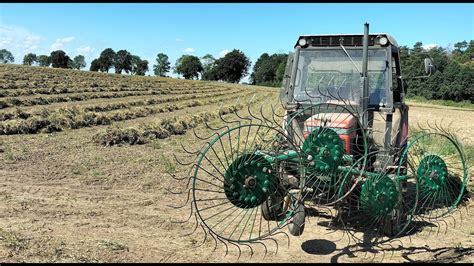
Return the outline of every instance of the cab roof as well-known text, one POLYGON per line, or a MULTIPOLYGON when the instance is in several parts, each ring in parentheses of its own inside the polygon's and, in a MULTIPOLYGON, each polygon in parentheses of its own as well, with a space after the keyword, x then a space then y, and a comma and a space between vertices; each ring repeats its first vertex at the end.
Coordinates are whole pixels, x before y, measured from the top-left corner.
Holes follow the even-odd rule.
MULTIPOLYGON (((363 34, 320 34, 316 35, 300 35, 294 46, 296 48, 298 45, 298 41, 302 38, 308 39, 310 45, 319 47, 332 46, 340 46, 340 39, 342 38, 343 45, 348 46, 363 46, 363 34)), ((369 46, 375 45, 375 39, 382 36, 388 38, 388 43, 394 46, 398 47, 398 43, 396 41, 394 37, 386 33, 373 33, 369 35, 369 46)))

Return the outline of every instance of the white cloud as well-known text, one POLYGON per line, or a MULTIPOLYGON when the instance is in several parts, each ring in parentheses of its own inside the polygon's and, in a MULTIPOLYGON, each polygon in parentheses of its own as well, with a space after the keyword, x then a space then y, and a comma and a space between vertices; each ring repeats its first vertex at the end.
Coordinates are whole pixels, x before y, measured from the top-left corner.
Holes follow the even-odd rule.
POLYGON ((0 48, 8 49, 10 51, 15 55, 21 54, 25 54, 31 52, 37 52, 43 39, 43 37, 32 33, 25 29, 21 27, 5 25, 0 25, 0 48))
POLYGON ((440 45, 437 44, 425 44, 427 45, 423 45, 423 47, 425 50, 429 50, 438 46, 440 45))
POLYGON ((225 49, 219 52, 219 58, 221 58, 225 56, 226 54, 230 52, 229 50, 225 49))
POLYGON ((58 43, 56 42, 52 44, 50 48, 51 51, 59 50, 63 50, 63 48, 64 44, 62 43, 58 43))
POLYGON ((75 40, 75 37, 73 36, 69 36, 71 37, 60 38, 56 39, 56 42, 67 43, 71 42, 75 40))
POLYGON ((188 53, 194 53, 195 51, 195 49, 193 48, 187 48, 183 50, 183 52, 188 53))
POLYGON ((74 35, 69 37, 59 38, 51 45, 50 50, 50 51, 59 50, 64 50, 64 45, 68 43, 73 42, 75 39, 74 35))
POLYGON ((82 46, 75 49, 75 50, 77 54, 81 54, 82 55, 87 56, 91 54, 95 51, 95 49, 90 47, 91 46, 86 46, 82 47, 82 46))

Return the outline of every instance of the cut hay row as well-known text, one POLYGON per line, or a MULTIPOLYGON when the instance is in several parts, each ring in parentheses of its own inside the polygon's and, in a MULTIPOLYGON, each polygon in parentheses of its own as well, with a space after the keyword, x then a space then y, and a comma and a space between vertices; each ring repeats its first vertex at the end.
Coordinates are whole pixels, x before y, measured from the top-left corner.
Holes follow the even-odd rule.
POLYGON ((140 100, 101 104, 97 104, 86 106, 83 105, 70 107, 52 108, 37 108, 29 111, 25 111, 20 108, 16 108, 12 111, 6 111, 0 112, 0 121, 4 121, 16 119, 27 119, 35 115, 45 117, 49 116, 52 112, 76 112, 76 110, 83 112, 103 112, 141 106, 150 106, 158 104, 166 103, 179 102, 187 100, 215 97, 219 97, 225 95, 234 95, 234 93, 224 92, 226 93, 210 94, 193 94, 170 97, 153 98, 140 100))
MULTIPOLYGON (((182 88, 160 87, 140 87, 136 88, 124 87, 95 87, 73 88, 52 86, 52 87, 41 88, 27 89, 4 89, 0 90, 0 98, 9 97, 29 96, 34 95, 49 95, 64 94, 83 93, 106 92, 117 92, 140 91, 155 91, 160 94, 181 94, 184 90, 189 91, 190 88, 182 88)), ((227 90, 230 88, 221 87, 197 86, 191 89, 191 90, 195 92, 199 91, 206 92, 227 90)))
POLYGON ((180 135, 185 134, 188 129, 194 128, 203 123, 217 118, 221 115, 233 113, 243 108, 246 105, 240 104, 236 104, 221 108, 217 111, 204 111, 193 115, 181 117, 166 118, 154 124, 142 125, 138 126, 138 128, 132 127, 123 128, 117 127, 110 127, 103 131, 96 133, 93 137, 93 141, 101 145, 109 146, 123 144, 133 145, 146 143, 151 139, 164 139, 169 137, 172 135, 180 135))
MULTIPOLYGON (((213 82, 193 81, 159 77, 132 76, 109 73, 101 73, 86 71, 80 71, 68 69, 63 69, 27 66, 4 64, 0 64, 0 95, 2 91, 24 90, 22 89, 43 91, 47 94, 54 92, 81 90, 85 88, 89 88, 107 91, 118 90, 141 90, 161 88, 165 91, 181 92, 185 92, 192 88, 202 88, 202 89, 219 87, 224 88, 229 88, 233 87, 232 85, 213 82)), ((10 95, 10 92, 5 93, 10 95)))
MULTIPOLYGON (((213 98, 211 100, 203 101, 193 100, 187 103, 179 105, 175 104, 171 104, 161 107, 138 107, 125 110, 119 110, 108 112, 86 112, 78 108, 72 108, 65 110, 60 110, 50 113, 45 117, 37 115, 28 118, 24 120, 9 120, 0 124, 0 135, 23 134, 32 134, 44 132, 47 133, 61 131, 64 129, 74 129, 98 125, 108 125, 116 121, 128 120, 160 113, 171 112, 181 109, 212 104, 234 100, 244 95, 235 94, 229 97, 213 98)), ((243 96, 253 94, 251 92, 243 96)))
MULTIPOLYGON (((121 98, 133 96, 162 95, 161 93, 156 91, 128 91, 126 92, 110 92, 100 93, 84 94, 53 96, 44 97, 44 96, 25 98, 8 98, 0 100, 0 109, 3 109, 11 107, 24 106, 47 105, 52 103, 67 102, 76 102, 94 99, 104 99, 121 98)), ((204 92, 197 90, 191 90, 185 94, 200 94, 204 92)), ((225 91, 231 91, 229 90, 222 90, 225 91)))

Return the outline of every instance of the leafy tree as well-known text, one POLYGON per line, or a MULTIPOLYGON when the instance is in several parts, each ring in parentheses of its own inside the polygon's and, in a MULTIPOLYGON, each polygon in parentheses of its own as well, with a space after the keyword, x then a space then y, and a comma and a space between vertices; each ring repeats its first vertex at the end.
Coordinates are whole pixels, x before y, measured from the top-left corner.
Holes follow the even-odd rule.
POLYGON ((115 51, 111 48, 105 48, 101 53, 98 60, 100 67, 100 71, 109 73, 110 67, 111 69, 114 65, 114 60, 116 55, 115 51))
POLYGON ((101 67, 99 59, 95 59, 91 62, 90 71, 93 71, 98 72, 101 68, 101 67))
POLYGON ((34 64, 37 60, 37 58, 36 54, 30 53, 29 53, 25 55, 23 59, 23 65, 30 65, 34 64))
POLYGON ((250 77, 251 83, 255 85, 274 86, 280 86, 282 81, 286 66, 286 62, 288 58, 288 54, 274 54, 270 56, 266 53, 264 53, 258 59, 254 66, 253 72, 250 77))
POLYGON ((154 73, 157 77, 158 76, 164 77, 170 70, 170 64, 169 59, 167 55, 163 53, 158 53, 156 59, 156 65, 153 66, 154 73))
POLYGON ((211 54, 207 54, 201 58, 201 62, 203 67, 202 76, 201 74, 203 80, 219 80, 218 69, 217 61, 211 54))
POLYGON ((199 73, 203 71, 203 68, 201 62, 198 57, 191 55, 184 55, 178 59, 175 66, 175 72, 182 75, 186 79, 192 79, 197 78, 199 77, 199 73))
POLYGON ((1 49, 0 52, 0 63, 5 63, 3 64, 9 63, 13 63, 14 61, 14 57, 11 52, 5 49, 1 49))
POLYGON ((139 75, 144 76, 147 71, 149 70, 148 67, 149 62, 146 60, 142 60, 138 62, 137 67, 136 75, 139 75))
POLYGON ((454 45, 455 49, 454 51, 458 53, 462 53, 468 46, 468 45, 467 41, 463 40, 465 41, 455 43, 454 45))
POLYGON ((472 55, 473 40, 469 44, 465 41, 459 42, 454 45, 455 49, 451 52, 446 49, 440 47, 436 47, 429 50, 423 49, 421 42, 417 42, 411 49, 406 46, 400 47, 400 56, 403 74, 408 82, 407 96, 420 96, 429 99, 439 99, 459 101, 464 100, 468 100, 474 103, 474 88, 473 84, 474 76, 474 63, 471 59, 472 55), (426 75, 424 72, 424 65, 423 60, 428 57, 432 58, 437 71, 428 78, 418 79, 411 79, 414 77, 426 75))
POLYGON ((37 61, 39 65, 40 66, 45 67, 49 67, 51 63, 50 61, 50 57, 46 55, 40 55, 37 57, 37 61))
POLYGON ((219 59, 217 63, 218 71, 219 78, 227 82, 238 83, 242 78, 248 74, 248 70, 251 64, 250 60, 242 51, 235 49, 228 53, 222 58, 219 59))
POLYGON ((252 75, 251 73, 250 78, 251 84, 256 85, 260 85, 261 81, 262 82, 261 78, 262 74, 262 66, 265 62, 265 61, 269 60, 270 57, 268 53, 263 53, 257 60, 254 65, 252 75))
POLYGON ((78 56, 74 57, 73 64, 73 68, 80 70, 82 68, 86 67, 85 57, 82 55, 76 55, 78 56))
POLYGON ((72 61, 69 57, 65 52, 61 50, 59 50, 51 52, 50 58, 51 62, 53 68, 67 68, 71 66, 71 61, 72 61))
POLYGON ((133 75, 137 73, 139 63, 141 62, 141 58, 140 57, 136 55, 132 55, 131 64, 132 62, 132 67, 131 74, 133 75))
POLYGON ((117 74, 121 74, 123 69, 127 74, 132 71, 132 57, 131 53, 125 50, 120 50, 116 53, 115 57, 114 66, 116 75, 117 74))
POLYGON ((74 68, 74 61, 70 58, 68 56, 67 64, 67 68, 72 69, 74 68))

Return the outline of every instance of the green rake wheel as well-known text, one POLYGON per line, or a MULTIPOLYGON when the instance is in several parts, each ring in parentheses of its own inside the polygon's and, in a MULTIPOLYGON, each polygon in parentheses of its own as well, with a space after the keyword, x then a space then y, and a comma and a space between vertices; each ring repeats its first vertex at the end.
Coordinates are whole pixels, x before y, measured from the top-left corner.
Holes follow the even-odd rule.
POLYGON ((408 232, 412 229, 412 223, 415 213, 418 200, 418 185, 415 179, 406 181, 406 176, 401 176, 397 174, 397 170, 388 165, 384 165, 381 171, 373 172, 362 170, 363 174, 358 180, 350 179, 350 171, 344 179, 344 183, 340 188, 339 193, 348 193, 350 187, 351 188, 348 196, 346 196, 343 201, 336 205, 338 212, 337 219, 347 228, 352 228, 356 231, 372 235, 371 244, 381 244, 387 242, 408 232), (404 188, 401 182, 408 182, 409 186, 404 188))
POLYGON ((361 190, 360 201, 361 209, 369 216, 386 216, 390 214, 394 209, 398 201, 399 196, 400 192, 397 187, 396 181, 391 179, 388 175, 381 175, 376 178, 368 178, 362 185, 361 190))
POLYGON ((417 207, 417 217, 428 220, 434 220, 444 217, 455 209, 461 201, 464 195, 468 172, 464 154, 461 146, 455 137, 448 133, 434 132, 422 132, 412 137, 402 155, 402 159, 399 163, 407 162, 407 178, 416 179, 419 184, 419 204, 417 207))
MULTIPOLYGON (((280 165, 283 160, 286 168, 298 172, 302 170, 300 154, 296 152, 286 152, 282 149, 280 140, 286 136, 277 128, 260 124, 245 124, 226 129, 203 147, 196 161, 194 173, 192 177, 192 189, 193 207, 201 224, 206 227, 211 234, 222 240, 242 244, 260 241, 270 237, 285 226, 294 215, 293 209, 298 207, 300 195, 299 184, 291 184, 287 180, 279 178, 280 165), (278 209, 279 215, 278 219, 267 219, 273 215, 264 211, 262 206, 270 203, 272 211, 277 206, 287 206, 286 210, 278 209), (286 200, 291 204, 283 204, 286 200), (274 201, 267 201, 270 197, 274 201)), ((289 149, 297 150, 290 142, 289 149)))
POLYGON ((367 155, 369 148, 368 138, 362 128, 361 122, 358 116, 350 107, 333 103, 321 103, 308 106, 291 115, 284 125, 284 129, 288 132, 290 139, 299 146, 305 169, 304 182, 308 190, 304 195, 305 199, 317 205, 333 205, 342 200, 350 191, 341 194, 339 191, 348 170, 353 171, 350 177, 356 181, 363 173, 354 169, 364 169, 367 162, 367 155), (300 121, 305 121, 306 125, 302 125, 300 121), (303 135, 306 130, 306 139, 303 135))
POLYGON ((278 184, 278 179, 271 171, 272 167, 272 163, 262 155, 253 153, 255 154, 244 154, 234 161, 232 163, 226 171, 225 176, 224 188, 226 196, 233 205, 243 208, 253 208, 260 205, 271 195, 275 194, 278 184))
POLYGON ((313 164, 310 164, 308 168, 310 172, 316 172, 327 175, 337 170, 337 167, 342 164, 342 159, 344 151, 342 141, 334 130, 329 128, 317 127, 307 137, 303 144, 302 149, 305 154, 309 154, 312 158, 316 159, 313 164))

